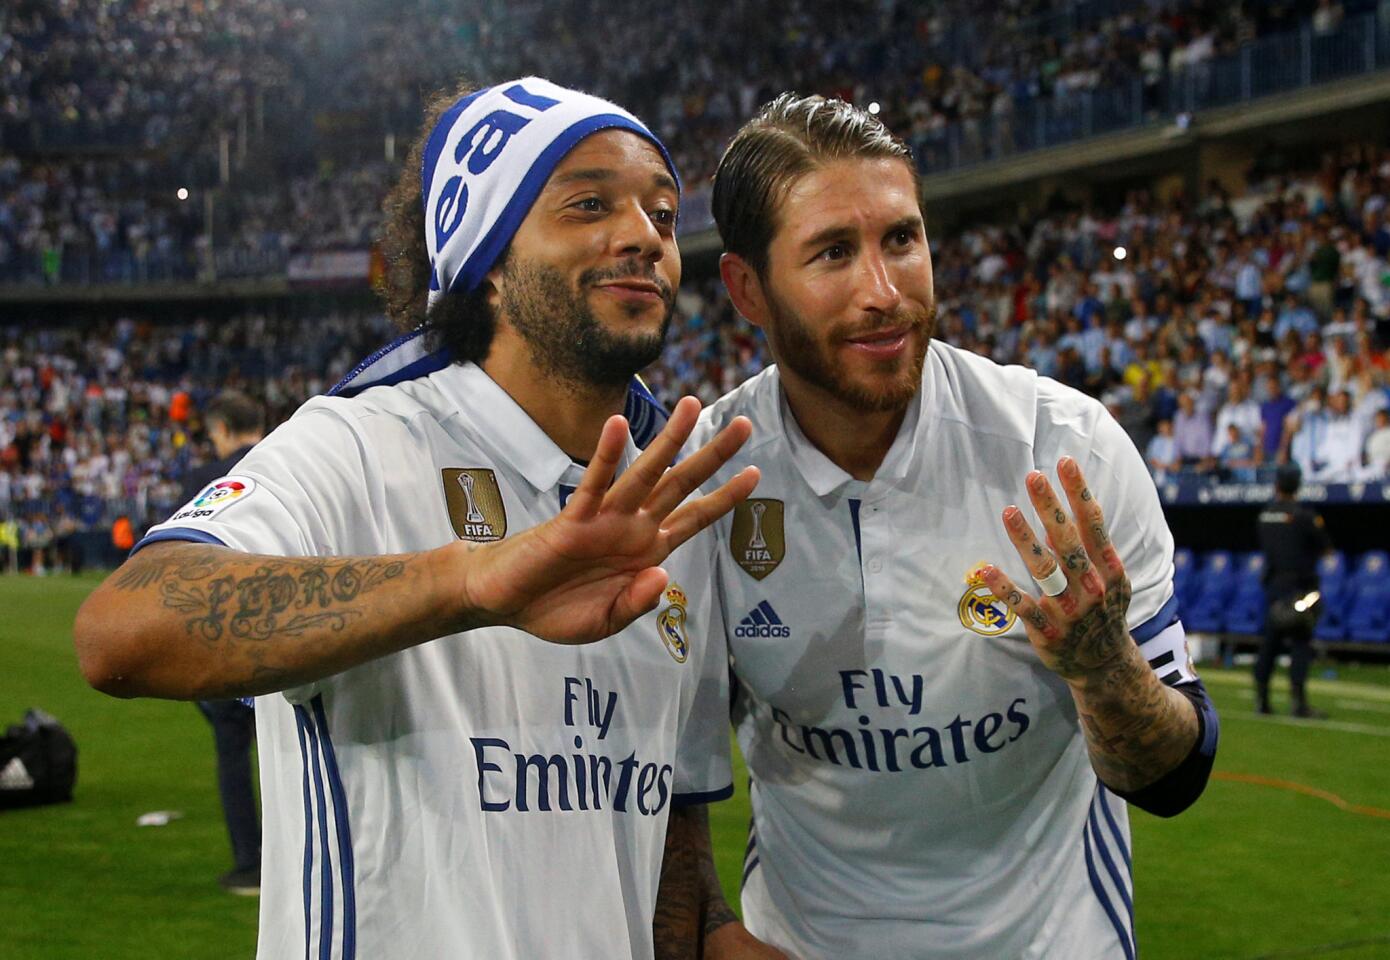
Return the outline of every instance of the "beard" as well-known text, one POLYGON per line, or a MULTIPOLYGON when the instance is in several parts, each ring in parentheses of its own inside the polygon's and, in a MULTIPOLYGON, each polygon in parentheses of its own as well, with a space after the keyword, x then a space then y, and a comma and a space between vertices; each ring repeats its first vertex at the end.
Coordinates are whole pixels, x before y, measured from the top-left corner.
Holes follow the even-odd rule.
POLYGON ((891 412, 906 409, 920 387, 925 355, 936 326, 936 306, 915 310, 901 309, 867 324, 840 324, 818 338, 809 323, 766 288, 772 322, 765 330, 777 363, 853 409, 865 413, 891 412), (873 361, 873 379, 852 376, 834 357, 834 348, 845 339, 906 325, 909 336, 916 335, 916 343, 910 354, 883 361, 873 361))
MULTIPOLYGON (((643 270, 637 259, 630 259, 615 268, 586 270, 573 288, 559 269, 534 261, 512 259, 504 267, 505 284, 500 301, 501 313, 527 344, 537 365, 548 374, 582 388, 609 388, 626 385, 631 377, 660 357, 675 309, 672 291, 650 268, 643 270), (591 309, 585 293, 596 284, 626 278, 642 279, 659 284, 666 307, 658 332, 617 333, 607 329, 591 309)), ((629 319, 636 319, 646 308, 641 305, 620 305, 629 319)))

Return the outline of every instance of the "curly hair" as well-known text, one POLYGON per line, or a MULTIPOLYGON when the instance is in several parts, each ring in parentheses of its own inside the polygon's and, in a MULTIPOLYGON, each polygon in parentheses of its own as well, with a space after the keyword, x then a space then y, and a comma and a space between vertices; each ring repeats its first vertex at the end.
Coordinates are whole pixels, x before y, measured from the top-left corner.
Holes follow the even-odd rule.
MULTIPOLYGON (((378 291, 384 300, 387 314, 402 333, 424 328, 430 349, 447 348, 456 362, 480 362, 487 357, 495 331, 495 316, 487 298, 488 288, 485 284, 468 293, 446 292, 431 309, 428 303, 430 269, 421 178, 423 153, 430 134, 446 111, 478 88, 466 80, 451 88, 440 90, 427 100, 421 130, 410 150, 398 180, 383 201, 384 220, 379 244, 386 266, 378 291)), ((505 263, 508 254, 504 249, 497 264, 505 263)))

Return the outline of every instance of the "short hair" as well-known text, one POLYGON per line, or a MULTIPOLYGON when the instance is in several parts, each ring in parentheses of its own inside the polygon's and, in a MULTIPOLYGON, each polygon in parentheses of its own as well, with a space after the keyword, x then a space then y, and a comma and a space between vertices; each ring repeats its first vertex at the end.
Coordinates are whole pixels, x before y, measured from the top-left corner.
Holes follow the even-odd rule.
MULTIPOLYGON (((426 229, 422 180, 423 154, 431 133, 444 115, 457 102, 475 91, 473 84, 463 80, 451 88, 439 91, 426 101, 421 129, 409 152, 397 183, 392 187, 383 204, 384 218, 380 242, 385 268, 378 290, 385 303, 387 315, 403 334, 424 328, 431 349, 446 347, 455 362, 480 362, 488 356, 495 331, 495 315, 487 299, 488 285, 482 284, 468 293, 446 291, 431 308, 428 303, 431 267, 425 236, 426 229)), ((493 267, 505 262, 508 251, 504 250, 493 267)))
POLYGON ((849 158, 894 159, 904 162, 915 179, 917 175, 911 149, 873 115, 842 100, 786 92, 763 106, 756 116, 737 132, 718 164, 713 183, 712 210, 724 248, 746 260, 760 276, 766 273, 769 245, 778 227, 777 208, 795 180, 826 163, 849 158))
POLYGON ((262 405, 243 392, 229 389, 219 393, 210 401, 204 413, 204 423, 209 424, 215 421, 221 421, 232 435, 241 435, 253 432, 263 434, 266 426, 266 414, 262 405))

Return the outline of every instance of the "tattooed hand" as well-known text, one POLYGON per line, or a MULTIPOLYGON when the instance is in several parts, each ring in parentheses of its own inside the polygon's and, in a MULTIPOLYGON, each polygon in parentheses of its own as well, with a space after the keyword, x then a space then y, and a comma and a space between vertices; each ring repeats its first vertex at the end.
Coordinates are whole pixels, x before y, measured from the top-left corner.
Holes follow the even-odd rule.
POLYGON ((1128 631, 1126 617, 1131 598, 1131 585, 1122 562, 1107 533, 1103 514, 1074 458, 1061 459, 1057 470, 1076 522, 1069 519, 1046 477, 1036 470, 1026 478, 1030 498, 1045 526, 1046 548, 1016 505, 1008 507, 1002 515, 1008 535, 1033 577, 1042 582, 1060 572, 1066 587, 1035 599, 994 566, 981 571, 989 587, 1023 622, 1030 642, 1046 666, 1068 682, 1095 774, 1108 786, 1123 793, 1146 787, 1176 767, 1194 746, 1199 729, 1195 708, 1185 696, 1159 682, 1128 631))
POLYGON ((1034 598, 1020 589, 998 567, 986 567, 982 572, 989 587, 1023 621, 1030 641, 1047 667, 1068 680, 1076 680, 1109 667, 1133 645, 1125 620, 1131 597, 1131 587, 1122 562, 1108 536, 1101 507, 1093 497, 1074 458, 1062 458, 1057 469, 1077 524, 1068 518, 1045 474, 1035 470, 1026 478, 1030 499, 1043 521, 1048 548, 1040 542, 1022 511, 1012 504, 1002 513, 1007 534, 1034 578, 1041 581, 1060 567, 1066 579, 1066 587, 1058 596, 1034 598))

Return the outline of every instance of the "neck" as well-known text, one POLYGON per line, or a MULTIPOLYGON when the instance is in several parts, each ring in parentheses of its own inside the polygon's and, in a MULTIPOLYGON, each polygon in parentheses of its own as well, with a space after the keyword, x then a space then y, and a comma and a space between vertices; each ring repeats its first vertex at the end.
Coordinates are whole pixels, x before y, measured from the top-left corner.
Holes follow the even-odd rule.
POLYGON ((627 391, 627 384, 608 387, 597 387, 559 378, 552 372, 539 366, 519 338, 499 325, 491 351, 480 366, 571 459, 585 463, 591 458, 603 426, 609 417, 623 412, 627 391))
POLYGON ((862 411, 798 376, 782 365, 780 375, 790 409, 803 433, 822 454, 858 481, 871 481, 895 439, 905 416, 906 408, 887 411, 862 411))

